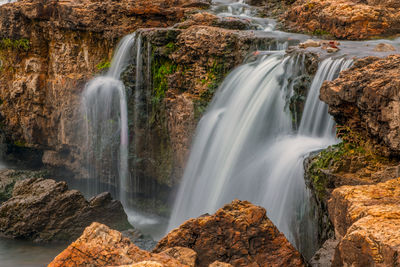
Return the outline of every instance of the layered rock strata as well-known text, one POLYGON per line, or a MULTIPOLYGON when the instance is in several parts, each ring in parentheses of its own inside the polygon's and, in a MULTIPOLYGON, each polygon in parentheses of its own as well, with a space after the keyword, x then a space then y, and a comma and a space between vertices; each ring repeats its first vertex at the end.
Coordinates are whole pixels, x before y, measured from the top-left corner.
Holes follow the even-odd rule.
POLYGON ((333 115, 338 124, 343 125, 360 134, 370 139, 375 144, 380 145, 380 151, 386 155, 395 156, 400 156, 400 68, 400 55, 395 55, 384 58, 370 57, 361 59, 355 62, 353 67, 341 73, 339 78, 331 82, 327 82, 322 86, 320 98, 329 105, 329 113, 333 115))
POLYGON ((335 228, 335 232, 340 241, 334 257, 333 266, 396 266, 400 264, 400 177, 386 182, 374 185, 356 186, 343 186, 333 191, 331 199, 329 201, 329 214, 335 228))

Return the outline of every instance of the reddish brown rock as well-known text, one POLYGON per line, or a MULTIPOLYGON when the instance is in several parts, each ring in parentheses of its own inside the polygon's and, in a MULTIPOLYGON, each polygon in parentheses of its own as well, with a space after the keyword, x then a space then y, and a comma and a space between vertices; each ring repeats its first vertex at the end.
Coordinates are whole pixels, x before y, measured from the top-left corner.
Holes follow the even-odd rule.
POLYGON ((321 89, 321 93, 320 98, 329 105, 329 111, 334 117, 337 123, 345 126, 362 135, 370 138, 373 143, 379 144, 383 154, 400 155, 400 67, 400 55, 394 55, 383 59, 374 57, 369 57, 356 61, 351 69, 342 72, 339 78, 331 82, 324 83, 321 89))
POLYGON ((172 231, 157 244, 153 252, 160 252, 170 247, 180 246, 190 248, 197 252, 199 266, 207 266, 215 261, 219 261, 232 264, 234 266, 304 266, 301 256, 279 231, 267 217, 265 209, 251 204, 251 202, 235 200, 231 204, 227 205, 220 209, 213 215, 209 215, 193 219, 187 221, 178 228, 172 231))
POLYGON ((392 1, 388 2, 379 0, 375 1, 339 0, 300 0, 295 2, 283 16, 285 24, 292 30, 310 32, 318 35, 327 33, 337 38, 344 39, 365 39, 385 35, 393 35, 400 32, 400 14, 398 1, 392 1))
POLYGON ((101 63, 110 62, 113 49, 119 38, 141 27, 167 27, 183 20, 189 12, 209 6, 209 2, 200 0, 182 1, 163 0, 147 1, 96 1, 86 0, 80 1, 27 0, 0 6, 0 96, 2 103, 0 110, 8 143, 24 147, 33 147, 43 151, 43 162, 52 166, 65 168, 81 175, 83 158, 86 152, 81 150, 81 141, 83 134, 80 130, 79 123, 83 119, 80 109, 80 96, 86 82, 100 72, 101 63))
POLYGON ((110 193, 104 193, 92 198, 89 202, 85 200, 84 196, 77 190, 68 190, 66 182, 57 182, 50 179, 32 178, 16 182, 14 187, 12 197, 0 205, 0 233, 8 237, 20 239, 30 239, 38 242, 49 241, 72 240, 78 237, 88 225, 95 221, 99 221, 117 229, 124 230, 131 227, 127 219, 127 217, 120 202, 112 199, 110 193))
POLYGON ((113 230, 104 225, 98 223, 94 223, 87 227, 81 236, 67 248, 56 257, 48 266, 50 267, 79 266, 116 266, 123 265, 139 267, 144 266, 152 267, 154 266, 171 267, 188 266, 165 254, 155 254, 140 249, 128 240, 128 238, 124 238, 120 232, 113 230))
POLYGON ((400 178, 381 183, 375 185, 353 186, 343 186, 333 191, 331 199, 329 201, 329 215, 334 225, 336 234, 340 241, 335 253, 334 262, 334 266, 353 266, 357 267, 366 266, 396 266, 400 264, 400 260, 398 256, 400 252, 400 178))

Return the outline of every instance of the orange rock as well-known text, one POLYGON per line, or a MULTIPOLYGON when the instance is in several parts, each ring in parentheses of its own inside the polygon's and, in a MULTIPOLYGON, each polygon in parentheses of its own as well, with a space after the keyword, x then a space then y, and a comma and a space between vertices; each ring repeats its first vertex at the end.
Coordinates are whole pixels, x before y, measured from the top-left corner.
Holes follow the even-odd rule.
POLYGON ((384 58, 369 57, 356 61, 351 69, 342 72, 339 78, 331 82, 325 82, 321 88, 320 98, 329 105, 329 112, 339 124, 344 125, 360 133, 374 144, 380 144, 379 148, 383 154, 400 155, 400 99, 399 101, 400 93, 399 89, 400 79, 400 55, 395 55, 384 58))
POLYGON ((279 231, 267 217, 265 209, 251 204, 250 202, 236 200, 231 203, 218 210, 215 214, 194 219, 188 220, 178 228, 172 231, 157 244, 153 252, 160 252, 170 247, 182 246, 190 248, 197 252, 199 266, 207 266, 215 261, 220 261, 236 266, 305 266, 301 256, 279 231))
POLYGON ((340 240, 334 259, 334 266, 353 266, 357 267, 368 266, 396 266, 400 264, 400 258, 397 256, 400 252, 400 177, 386 182, 374 185, 352 186, 344 186, 334 190, 328 204, 330 216, 335 228, 336 235, 340 240))
POLYGON ((361 3, 355 0, 299 0, 292 6, 287 11, 283 16, 285 24, 293 30, 310 32, 316 34, 320 34, 327 33, 337 38, 344 39, 365 39, 383 35, 392 35, 400 33, 400 11, 398 1, 392 0, 390 4, 380 0, 374 2, 373 0, 361 3))
POLYGON ((143 266, 183 267, 188 265, 182 263, 166 254, 154 254, 140 249, 127 238, 124 238, 120 232, 111 229, 104 225, 98 223, 94 223, 86 228, 81 237, 80 237, 54 259, 47 267, 92 266, 113 266, 126 265, 138 267, 143 266))

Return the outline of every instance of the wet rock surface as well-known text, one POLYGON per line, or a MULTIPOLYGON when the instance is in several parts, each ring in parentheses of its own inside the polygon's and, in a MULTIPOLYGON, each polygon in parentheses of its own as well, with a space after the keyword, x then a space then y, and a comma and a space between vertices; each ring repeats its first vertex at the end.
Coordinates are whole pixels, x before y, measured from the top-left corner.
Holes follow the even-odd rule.
POLYGON ((218 210, 214 215, 205 215, 196 219, 192 219, 185 222, 178 228, 171 231, 167 236, 160 240, 153 252, 159 252, 171 247, 179 246, 193 249, 198 254, 198 266, 207 266, 216 261, 228 263, 234 266, 305 266, 301 256, 279 231, 267 217, 265 209, 251 204, 250 202, 236 200, 231 203, 218 210))
POLYGON ((400 244, 400 177, 386 182, 374 185, 354 186, 343 186, 333 191, 332 197, 329 201, 329 214, 334 225, 336 234, 340 241, 335 253, 333 266, 397 266, 400 262, 398 257, 400 244))
POLYGON ((22 1, 0 6, 0 97, 3 101, 0 110, 7 143, 18 148, 25 147, 37 149, 43 163, 59 168, 64 168, 81 176, 86 174, 82 169, 85 153, 82 149, 81 142, 83 134, 79 126, 84 118, 80 112, 80 96, 86 82, 102 71, 105 65, 110 61, 114 47, 120 37, 141 27, 167 27, 182 21, 188 14, 209 7, 208 1, 172 1, 168 0, 144 1, 62 1, 33 1, 22 1))
POLYGON ((7 237, 19 239, 27 239, 39 242, 70 240, 78 237, 88 225, 95 221, 101 222, 114 228, 123 230, 131 227, 127 219, 127 217, 120 202, 112 199, 110 193, 103 193, 98 195, 87 201, 79 191, 75 190, 68 190, 66 182, 57 182, 51 179, 35 178, 16 181, 11 198, 0 205, 0 233, 7 237))
POLYGON ((132 243, 126 238, 124 238, 120 232, 113 230, 106 226, 98 223, 94 223, 87 227, 81 236, 66 249, 62 252, 48 265, 49 267, 64 266, 118 266, 122 265, 129 266, 160 266, 167 267, 192 266, 187 264, 187 255, 190 254, 189 258, 196 254, 192 250, 190 253, 189 249, 184 249, 176 248, 174 253, 163 253, 157 254, 148 252, 140 249, 132 243), (183 254, 183 263, 180 262, 180 258, 183 254), (178 258, 176 259, 170 256, 172 254, 178 258))
POLYGON ((380 145, 380 149, 384 155, 400 156, 400 104, 399 99, 400 93, 399 89, 400 85, 400 55, 393 55, 383 59, 374 57, 369 57, 356 61, 351 69, 342 72, 339 78, 331 82, 327 82, 322 86, 320 98, 329 105, 329 113, 333 115, 337 123, 348 127, 364 136, 369 137, 374 144, 380 145))
POLYGON ((346 0, 300 0, 293 3, 283 16, 283 22, 289 29, 311 33, 315 35, 330 35, 336 38, 353 40, 373 38, 379 36, 383 36, 394 35, 400 32, 400 14, 398 1, 368 1, 346 0))

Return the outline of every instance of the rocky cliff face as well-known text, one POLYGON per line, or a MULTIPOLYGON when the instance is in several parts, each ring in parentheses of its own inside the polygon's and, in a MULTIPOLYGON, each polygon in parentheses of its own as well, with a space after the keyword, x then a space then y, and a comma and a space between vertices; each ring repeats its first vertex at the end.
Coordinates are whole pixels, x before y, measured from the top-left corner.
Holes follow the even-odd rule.
POLYGON ((137 1, 133 2, 125 1, 116 2, 76 1, 21 1, 0 6, 0 97, 2 101, 1 111, 7 142, 19 147, 34 147, 44 152, 43 162, 55 166, 65 167, 76 172, 80 172, 82 160, 80 145, 82 134, 79 130, 79 122, 83 119, 79 109, 80 103, 80 95, 86 82, 102 69, 110 59, 113 48, 118 38, 141 27, 166 27, 180 21, 187 13, 199 8, 207 7, 209 3, 192 1, 137 1))
POLYGON ((400 13, 399 9, 400 3, 397 1, 379 1, 335 0, 300 0, 295 2, 288 9, 282 17, 284 23, 289 29, 311 33, 315 35, 330 35, 340 39, 350 39, 355 40, 373 38, 379 36, 383 36, 394 35, 400 32, 400 13))
POLYGON ((320 98, 329 105, 329 111, 338 123, 337 132, 343 142, 310 157, 306 163, 306 176, 318 202, 322 215, 320 219, 320 235, 325 238, 335 236, 338 243, 333 261, 333 266, 396 266, 398 262, 398 239, 394 221, 398 219, 398 203, 400 199, 397 194, 398 180, 400 173, 398 142, 399 122, 398 101, 399 95, 398 66, 399 56, 395 55, 384 58, 369 57, 356 61, 353 67, 341 73, 338 79, 331 82, 325 82, 321 89, 320 98))
POLYGON ((396 179, 375 185, 359 186, 347 186, 341 187, 333 191, 332 197, 329 201, 329 213, 335 228, 336 235, 340 241, 336 251, 333 263, 334 266, 396 266, 400 264, 400 260, 398 256, 400 251, 400 189, 400 179, 396 179))
POLYGON ((394 55, 383 59, 372 57, 365 58, 357 61, 352 68, 342 73, 338 79, 332 82, 325 83, 321 89, 321 99, 329 105, 329 111, 340 125, 345 125, 354 131, 370 138, 370 140, 376 144, 380 145, 382 152, 387 155, 396 156, 400 156, 400 104, 399 100, 400 94, 400 55, 394 55))
POLYGON ((249 21, 238 19, 224 19, 208 13, 198 11, 209 6, 209 2, 197 1, 177 1, 160 0, 149 3, 145 1, 123 2, 68 1, 64 2, 50 1, 24 1, 2 6, 0 10, 0 56, 1 60, 0 85, 1 111, 7 142, 15 147, 28 147, 37 149, 41 154, 41 161, 48 165, 69 170, 81 177, 86 175, 82 168, 85 161, 85 153, 82 149, 83 132, 81 126, 84 118, 80 109, 80 96, 86 82, 94 76, 105 70, 112 56, 112 52, 118 38, 139 28, 154 28, 140 31, 143 41, 143 64, 144 95, 141 100, 140 121, 133 125, 135 105, 135 65, 127 69, 123 78, 128 91, 131 128, 130 166, 132 175, 139 184, 136 190, 142 193, 152 190, 159 194, 175 185, 181 176, 187 157, 189 144, 198 119, 206 107, 218 85, 229 71, 242 62, 248 52, 274 43, 270 38, 260 38, 250 32, 241 32, 236 29, 251 29, 249 21), (165 30, 160 28, 176 24, 174 29, 165 30))

